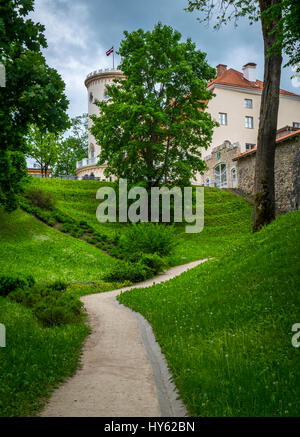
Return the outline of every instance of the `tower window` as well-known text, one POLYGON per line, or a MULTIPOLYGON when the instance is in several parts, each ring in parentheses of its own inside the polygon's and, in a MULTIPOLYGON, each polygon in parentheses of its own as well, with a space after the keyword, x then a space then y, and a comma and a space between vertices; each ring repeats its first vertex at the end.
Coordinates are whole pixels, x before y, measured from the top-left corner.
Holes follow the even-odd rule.
POLYGON ((92 103, 94 99, 92 91, 91 93, 90 91, 89 98, 90 103, 92 103))
POLYGON ((110 97, 106 88, 105 87, 104 94, 104 98, 107 99, 110 97))

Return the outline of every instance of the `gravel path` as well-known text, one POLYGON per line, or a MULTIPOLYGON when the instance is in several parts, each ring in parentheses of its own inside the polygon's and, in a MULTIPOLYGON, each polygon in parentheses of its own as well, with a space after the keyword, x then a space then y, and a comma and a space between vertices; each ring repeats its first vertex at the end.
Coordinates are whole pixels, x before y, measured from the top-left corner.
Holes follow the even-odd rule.
POLYGON ((80 368, 75 375, 53 393, 51 399, 42 412, 41 416, 46 417, 143 417, 182 416, 187 415, 184 406, 176 399, 178 395, 175 388, 171 382, 166 363, 155 340, 150 326, 141 315, 133 312, 117 302, 115 298, 120 292, 135 288, 147 287, 170 279, 207 260, 202 260, 172 268, 163 274, 139 284, 105 293, 84 296, 82 300, 88 313, 90 326, 93 331, 85 343, 80 368))

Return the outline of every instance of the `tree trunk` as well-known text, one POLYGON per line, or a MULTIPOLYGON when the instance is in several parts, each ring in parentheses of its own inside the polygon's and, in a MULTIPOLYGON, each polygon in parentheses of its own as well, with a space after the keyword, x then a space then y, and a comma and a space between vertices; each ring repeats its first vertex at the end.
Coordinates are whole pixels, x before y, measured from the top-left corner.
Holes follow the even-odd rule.
MULTIPOLYGON (((264 43, 264 54, 265 58, 264 67, 264 85, 262 93, 257 144, 255 175, 254 187, 255 191, 255 198, 253 216, 253 232, 257 231, 270 222, 275 218, 275 200, 274 171, 275 151, 277 124, 280 90, 280 81, 282 60, 281 49, 279 49, 270 56, 269 52, 278 38, 278 33, 269 34, 279 22, 280 16, 267 22, 265 18, 261 18, 264 43)), ((280 2, 282 0, 259 0, 261 12, 280 2)))

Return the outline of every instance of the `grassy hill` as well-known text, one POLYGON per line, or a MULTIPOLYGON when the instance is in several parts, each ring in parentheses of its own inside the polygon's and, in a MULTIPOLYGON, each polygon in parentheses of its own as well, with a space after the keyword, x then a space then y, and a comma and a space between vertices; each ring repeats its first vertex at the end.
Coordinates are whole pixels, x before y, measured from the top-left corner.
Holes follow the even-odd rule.
POLYGON ((155 335, 166 357, 175 381, 191 415, 202 416, 299 416, 300 380, 300 370, 299 366, 300 350, 291 346, 292 325, 300 321, 300 211, 277 218, 275 222, 231 248, 225 256, 211 260, 172 280, 149 288, 129 291, 119 297, 120 302, 141 313, 152 325, 155 335))
MULTIPOLYGON (((198 234, 186 234, 183 225, 176 225, 177 244, 174 253, 169 259, 170 265, 176 265, 210 256, 221 257, 230 250, 231 246, 248 237, 251 233, 251 225, 252 205, 245 200, 237 197, 226 191, 213 188, 205 188, 205 223, 204 230, 198 234)), ((111 236, 116 232, 122 232, 127 229, 128 224, 108 223, 98 223, 96 216, 96 209, 100 202, 96 198, 97 189, 103 184, 96 181, 77 181, 54 179, 37 179, 32 180, 32 186, 51 192, 57 198, 57 205, 60 210, 68 214, 77 220, 84 220, 98 232, 111 236)))
POLYGON ((80 240, 64 234, 55 230, 23 211, 18 210, 11 214, 0 211, 0 220, 1 224, 0 235, 0 272, 3 274, 32 274, 37 281, 46 281, 60 279, 70 282, 77 281, 94 281, 101 280, 101 277, 116 260, 103 253, 98 249, 80 240))
MULTIPOLYGON (((144 290, 134 291, 123 294, 120 300, 145 316, 150 322, 166 356, 183 399, 192 415, 291 415, 297 412, 296 405, 300 384, 296 363, 300 351, 291 346, 291 325, 300 321, 299 306, 299 286, 296 268, 299 250, 299 212, 282 218, 256 235, 251 234, 252 205, 226 191, 213 188, 205 188, 205 228, 200 234, 186 234, 182 225, 175 225, 176 246, 173 254, 168 257, 169 265, 176 265, 207 257, 214 257, 210 261, 172 281, 144 290)), ((41 325, 31 310, 6 298, 0 298, 0 322, 7 326, 7 348, 0 350, 0 416, 34 415, 43 404, 45 398, 56 384, 72 374, 77 367, 82 343, 89 330, 82 322, 48 328, 41 325)), ((5 274, 32 274, 37 282, 62 279, 68 282, 100 281, 116 260, 90 244, 54 229, 21 210, 9 214, 0 211, 0 273, 5 274)), ((50 192, 55 196, 59 210, 78 221, 84 220, 98 232, 111 237, 117 232, 121 233, 127 230, 128 224, 99 223, 96 218, 97 201, 96 193, 101 183, 94 181, 68 181, 56 179, 33 179, 30 185, 50 192)), ((75 296, 114 288, 119 284, 110 284, 103 288, 74 284, 68 290, 75 296)))

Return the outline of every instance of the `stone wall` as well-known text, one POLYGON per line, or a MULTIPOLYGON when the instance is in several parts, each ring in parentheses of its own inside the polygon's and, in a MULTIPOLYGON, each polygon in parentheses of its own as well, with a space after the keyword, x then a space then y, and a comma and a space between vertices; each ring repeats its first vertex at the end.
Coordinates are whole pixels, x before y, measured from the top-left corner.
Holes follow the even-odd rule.
MULTIPOLYGON (((275 154, 275 190, 276 212, 278 214, 284 213, 300 209, 300 136, 277 142, 275 154)), ((237 163, 238 181, 238 188, 248 194, 254 194, 254 183, 255 165, 256 153, 251 151, 248 155, 242 156, 233 160, 237 163)))
POLYGON ((205 162, 209 168, 202 176, 200 183, 204 185, 215 186, 215 169, 218 164, 226 164, 227 174, 227 188, 233 188, 232 173, 232 169, 237 167, 236 163, 232 159, 241 153, 241 148, 239 142, 232 144, 228 141, 226 141, 219 146, 213 148, 211 154, 205 157, 205 162))

